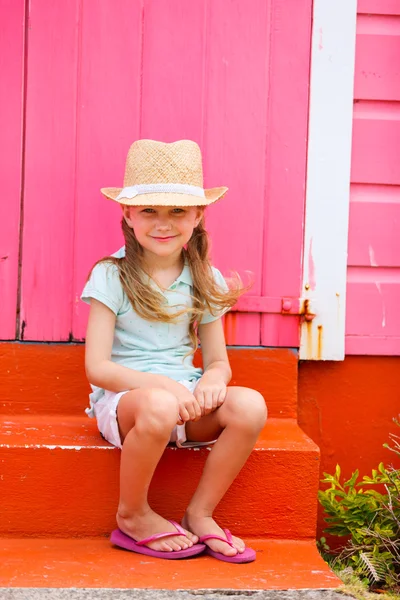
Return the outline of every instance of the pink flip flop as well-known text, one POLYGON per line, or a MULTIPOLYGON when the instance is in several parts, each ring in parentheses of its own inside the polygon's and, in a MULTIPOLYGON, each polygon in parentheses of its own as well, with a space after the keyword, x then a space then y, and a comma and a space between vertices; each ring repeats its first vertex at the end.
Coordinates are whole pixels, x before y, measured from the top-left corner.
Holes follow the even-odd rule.
MULTIPOLYGON (((227 556, 222 553, 216 552, 207 546, 206 553, 207 554, 219 560, 232 563, 246 563, 254 561, 256 558, 256 552, 252 549, 246 547, 243 553, 238 553, 233 556, 227 556)), ((220 536, 209 534, 211 535, 205 535, 200 537, 199 542, 203 544, 206 540, 213 539, 222 541, 234 548, 233 539, 231 532, 227 529, 223 529, 226 536, 226 539, 220 536)))
POLYGON ((118 529, 113 531, 110 538, 111 543, 117 546, 130 551, 158 558, 171 559, 181 559, 186 558, 200 554, 205 550, 206 546, 203 544, 195 544, 189 548, 178 551, 156 551, 146 546, 149 542, 173 536, 185 536, 186 534, 182 527, 173 520, 169 520, 170 523, 174 525, 178 533, 174 532, 170 532, 155 534, 138 542, 118 529))

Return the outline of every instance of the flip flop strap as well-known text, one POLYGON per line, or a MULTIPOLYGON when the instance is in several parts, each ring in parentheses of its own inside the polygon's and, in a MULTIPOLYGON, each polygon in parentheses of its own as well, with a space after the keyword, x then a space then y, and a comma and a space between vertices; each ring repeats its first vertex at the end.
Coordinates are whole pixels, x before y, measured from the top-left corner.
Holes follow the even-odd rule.
POLYGON ((135 543, 140 546, 145 545, 151 542, 161 539, 174 536, 186 536, 186 534, 182 527, 179 524, 172 520, 168 521, 175 526, 177 532, 171 532, 161 533, 155 534, 144 539, 136 542, 135 543))
POLYGON ((225 542, 233 548, 235 549, 235 547, 233 543, 233 538, 231 532, 227 529, 223 529, 224 532, 226 536, 226 539, 220 536, 211 534, 202 536, 199 538, 199 542, 202 543, 210 539, 214 539, 225 542))

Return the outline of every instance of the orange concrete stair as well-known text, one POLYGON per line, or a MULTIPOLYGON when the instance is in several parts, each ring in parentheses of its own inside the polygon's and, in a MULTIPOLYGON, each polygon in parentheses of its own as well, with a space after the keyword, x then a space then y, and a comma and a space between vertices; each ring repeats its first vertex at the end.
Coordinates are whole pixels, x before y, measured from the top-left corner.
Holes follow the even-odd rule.
MULTIPOLYGON (((89 389, 84 372, 84 346, 80 344, 0 343, 0 359, 3 377, 0 393, 0 469, 1 503, 0 532, 0 587, 120 588, 241 590, 276 589, 336 588, 341 584, 321 558, 315 544, 319 479, 319 449, 299 428, 297 422, 297 353, 288 349, 242 348, 228 349, 234 375, 231 384, 252 387, 264 394, 269 410, 269 419, 247 463, 216 511, 219 522, 246 539, 257 552, 257 561, 246 565, 232 565, 205 556, 183 561, 158 560, 116 549, 108 541, 109 532, 115 527, 115 513, 118 499, 119 451, 100 438, 95 422, 84 415, 89 389)), ((167 448, 158 466, 150 492, 152 506, 166 516, 179 520, 194 489, 209 451, 167 448)))
MULTIPOLYGON (((118 495, 119 451, 101 438, 94 421, 85 417, 36 415, 27 417, 1 415, 0 420, 0 454, 2 494, 2 516, 0 524, 0 535, 61 537, 106 535, 114 526, 118 495)), ((240 535, 246 536, 300 539, 311 539, 315 536, 319 469, 319 449, 302 431, 294 419, 269 419, 247 463, 216 511, 217 519, 240 535)), ((180 519, 199 478, 209 450, 167 448, 158 466, 150 491, 150 501, 154 508, 169 518, 180 519)))
MULTIPOLYGON (((44 344, 0 342, 0 359, 2 378, 0 393, 0 414, 9 415, 31 415, 38 414, 49 415, 66 414, 81 416, 88 403, 88 395, 91 390, 86 378, 84 368, 84 344, 44 344)), ((293 350, 262 348, 230 348, 228 352, 233 374, 231 385, 247 386, 258 390, 265 397, 268 407, 269 417, 286 418, 297 418, 297 355, 293 350)), ((201 361, 200 352, 195 356, 195 364, 200 365, 201 361)))
POLYGON ((243 565, 228 564, 206 556, 200 556, 189 560, 175 561, 162 560, 134 554, 114 548, 106 539, 101 537, 84 539, 0 539, 0 587, 69 588, 132 588, 194 590, 244 590, 320 589, 337 588, 341 583, 322 560, 313 541, 273 540, 247 539, 248 544, 258 552, 256 562, 243 565))

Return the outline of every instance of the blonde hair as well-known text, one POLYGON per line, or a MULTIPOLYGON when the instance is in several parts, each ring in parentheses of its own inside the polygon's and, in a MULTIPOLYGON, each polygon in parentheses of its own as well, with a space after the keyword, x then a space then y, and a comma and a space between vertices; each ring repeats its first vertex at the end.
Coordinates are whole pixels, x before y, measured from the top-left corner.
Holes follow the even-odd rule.
POLYGON ((194 229, 186 248, 182 250, 184 261, 188 263, 191 273, 193 282, 192 307, 183 309, 172 313, 165 308, 165 299, 161 293, 147 283, 144 275, 148 275, 143 267, 143 249, 136 237, 133 230, 126 222, 124 216, 121 222, 123 234, 125 239, 125 256, 120 258, 109 256, 103 258, 96 262, 89 273, 88 280, 96 265, 105 262, 112 263, 117 266, 121 284, 135 312, 141 317, 149 321, 161 321, 167 323, 174 323, 184 314, 190 313, 189 332, 192 348, 190 354, 194 354, 198 347, 197 327, 205 311, 209 310, 212 315, 217 315, 220 311, 232 307, 243 293, 250 289, 251 285, 244 286, 238 274, 234 273, 233 277, 229 278, 229 287, 227 291, 221 289, 215 281, 212 270, 209 255, 209 237, 204 225, 204 214, 198 225, 194 229))

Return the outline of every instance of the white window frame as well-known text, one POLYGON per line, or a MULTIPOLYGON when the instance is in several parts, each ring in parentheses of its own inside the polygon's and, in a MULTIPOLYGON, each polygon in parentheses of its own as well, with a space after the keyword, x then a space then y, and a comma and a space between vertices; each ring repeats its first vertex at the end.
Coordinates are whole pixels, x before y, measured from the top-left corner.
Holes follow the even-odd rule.
POLYGON ((345 326, 346 286, 351 154, 357 0, 314 0, 311 63, 305 223, 303 262, 302 297, 308 300, 308 313, 315 313, 315 319, 302 321, 300 341, 300 359, 321 360, 343 360, 345 353, 345 326))

